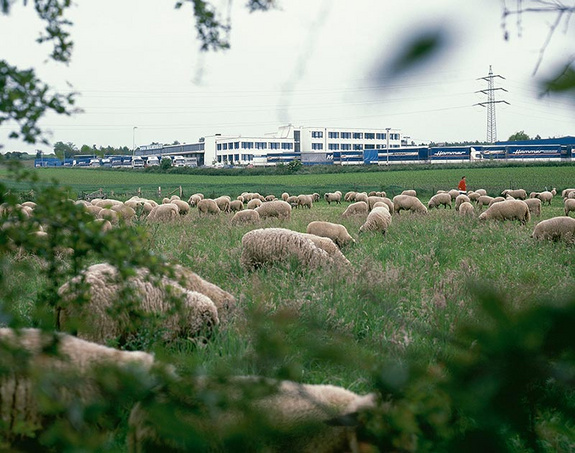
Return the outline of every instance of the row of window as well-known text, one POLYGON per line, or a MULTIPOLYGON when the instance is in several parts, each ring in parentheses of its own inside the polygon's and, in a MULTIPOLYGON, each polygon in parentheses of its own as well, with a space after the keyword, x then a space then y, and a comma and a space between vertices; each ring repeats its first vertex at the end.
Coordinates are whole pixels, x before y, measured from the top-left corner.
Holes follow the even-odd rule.
POLYGON ((293 143, 285 142, 282 143, 278 142, 231 142, 227 143, 217 143, 217 150, 221 151, 237 149, 260 149, 258 150, 272 149, 291 150, 295 147, 293 143))
MULTIPOLYGON (((387 139, 387 133, 357 132, 328 132, 328 138, 333 139, 350 139, 383 140, 387 139)), ((390 133, 389 136, 390 140, 400 140, 400 134, 396 133, 390 133)), ((312 138, 322 138, 324 133, 320 131, 316 131, 312 133, 312 138)))
MULTIPOLYGON (((328 150, 334 151, 341 150, 346 150, 381 149, 386 149, 385 145, 363 144, 336 143, 328 143, 328 150)), ((312 150, 323 150, 323 143, 312 143, 312 150)), ((390 145, 390 148, 398 147, 398 145, 390 145)))
POLYGON ((218 163, 229 162, 239 162, 240 160, 240 155, 241 157, 241 161, 253 161, 254 159, 254 155, 252 154, 231 154, 227 155, 218 155, 217 158, 218 163))

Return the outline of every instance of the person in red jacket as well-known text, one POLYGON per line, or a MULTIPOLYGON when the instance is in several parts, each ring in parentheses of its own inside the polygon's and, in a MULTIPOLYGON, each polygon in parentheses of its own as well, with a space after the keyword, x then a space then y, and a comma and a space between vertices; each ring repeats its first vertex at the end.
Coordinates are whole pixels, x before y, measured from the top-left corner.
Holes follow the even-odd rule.
POLYGON ((460 181, 458 185, 458 189, 460 193, 465 193, 467 192, 466 185, 466 178, 467 177, 463 176, 460 181))

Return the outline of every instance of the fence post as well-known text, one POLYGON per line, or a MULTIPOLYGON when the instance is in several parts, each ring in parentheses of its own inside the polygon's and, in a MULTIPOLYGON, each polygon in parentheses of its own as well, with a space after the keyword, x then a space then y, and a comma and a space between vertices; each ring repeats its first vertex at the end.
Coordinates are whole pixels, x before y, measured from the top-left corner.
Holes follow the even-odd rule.
POLYGON ((137 193, 139 198, 140 196, 141 198, 141 187, 139 187, 137 193))
POLYGON ((179 192, 180 200, 183 196, 183 194, 182 187, 180 184, 179 188, 179 192))
POLYGON ((159 185, 158 190, 158 198, 161 198, 161 188, 159 185))

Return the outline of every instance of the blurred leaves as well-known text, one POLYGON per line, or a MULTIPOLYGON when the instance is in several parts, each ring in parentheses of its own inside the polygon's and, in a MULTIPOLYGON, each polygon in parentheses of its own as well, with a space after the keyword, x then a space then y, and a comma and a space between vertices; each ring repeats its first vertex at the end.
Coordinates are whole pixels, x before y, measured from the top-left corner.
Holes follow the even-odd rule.
POLYGON ((559 71, 552 77, 541 82, 541 88, 546 93, 552 93, 567 94, 567 92, 572 92, 568 94, 573 95, 575 90, 575 68, 573 62, 571 62, 559 71))

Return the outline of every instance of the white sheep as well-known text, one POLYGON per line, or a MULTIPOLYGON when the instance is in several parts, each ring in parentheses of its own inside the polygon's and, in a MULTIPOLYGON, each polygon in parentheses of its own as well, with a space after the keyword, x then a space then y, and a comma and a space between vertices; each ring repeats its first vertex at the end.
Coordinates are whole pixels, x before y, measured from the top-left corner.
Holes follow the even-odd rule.
POLYGON ((384 202, 385 204, 385 197, 383 197, 372 195, 374 196, 368 196, 368 207, 370 211, 372 210, 376 202, 384 202))
POLYGON ((214 199, 214 200, 220 211, 224 212, 228 212, 229 210, 229 205, 232 199, 228 196, 221 196, 214 199))
MULTIPOLYGON (((68 404, 78 410, 80 405, 89 405, 102 402, 106 397, 101 384, 106 378, 106 374, 121 371, 126 377, 130 376, 131 382, 146 386, 150 389, 155 381, 146 377, 155 365, 154 358, 151 354, 138 351, 123 351, 85 341, 74 336, 28 328, 16 330, 8 328, 0 328, 0 349, 3 370, 0 376, 0 433, 3 451, 22 451, 18 449, 11 450, 11 444, 26 441, 25 436, 35 437, 47 429, 47 422, 53 422, 54 414, 44 415, 42 409, 47 403, 68 404)), ((77 421, 77 414, 73 412, 64 412, 62 416, 68 415, 70 425, 77 421)))
POLYGON ((283 200, 273 200, 275 201, 266 202, 261 205, 255 209, 257 211, 261 218, 275 217, 281 219, 290 221, 291 215, 291 205, 283 200))
POLYGON ((368 215, 366 220, 364 224, 359 228, 359 233, 363 233, 369 231, 375 231, 380 232, 385 235, 387 230, 391 224, 392 220, 392 217, 387 207, 374 207, 368 215))
POLYGON ((236 212, 240 211, 244 209, 243 202, 240 200, 236 200, 238 199, 231 201, 229 204, 229 211, 232 212, 236 212))
POLYGON ((369 211, 368 203, 363 201, 358 201, 349 205, 342 214, 342 217, 345 218, 351 216, 363 215, 367 215, 369 211))
POLYGON ((259 223, 260 219, 259 213, 253 209, 244 209, 246 210, 239 211, 235 213, 231 220, 231 224, 234 225, 249 223, 259 223))
MULTIPOLYGON (((375 409, 377 405, 376 395, 372 393, 361 395, 337 386, 326 384, 303 384, 290 381, 281 381, 255 376, 234 376, 224 380, 200 378, 193 383, 193 391, 203 394, 219 395, 218 399, 226 402, 224 412, 209 412, 213 417, 192 417, 188 420, 194 428, 206 433, 217 442, 222 440, 219 436, 234 432, 238 426, 249 426, 247 422, 257 416, 258 423, 264 419, 275 435, 259 442, 253 447, 259 451, 288 451, 312 453, 357 452, 363 447, 372 447, 358 438, 358 414, 375 409)), ((130 453, 145 451, 144 445, 150 446, 157 451, 192 451, 195 445, 177 444, 169 432, 164 437, 161 423, 147 412, 143 404, 137 404, 130 415, 128 445, 130 453)), ((190 407, 190 413, 197 413, 198 407, 190 407)))
POLYGON ((270 194, 264 197, 264 201, 274 201, 276 198, 276 196, 272 194, 270 194))
POLYGON ((368 203, 368 196, 366 192, 362 192, 360 193, 356 193, 355 198, 355 200, 356 202, 363 201, 367 203, 368 203))
POLYGON ((162 204, 155 207, 151 210, 147 217, 147 221, 166 221, 175 220, 179 215, 179 210, 178 206, 172 203, 162 204))
POLYGON ((448 193, 440 193, 432 196, 428 203, 428 209, 430 210, 434 208, 439 208, 440 205, 444 205, 445 210, 448 206, 451 210, 451 206, 452 196, 448 193))
POLYGON ((502 191, 501 195, 505 197, 505 196, 509 195, 516 199, 524 200, 527 198, 527 194, 525 190, 523 189, 507 189, 503 191, 502 191))
POLYGON ((469 196, 465 194, 461 194, 457 196, 455 200, 455 210, 458 211, 460 207, 461 204, 465 202, 471 203, 471 198, 469 198, 469 196))
POLYGON ((479 220, 498 220, 502 221, 509 220, 517 220, 522 224, 524 224, 530 220, 530 213, 528 205, 523 200, 505 200, 500 202, 492 204, 488 209, 479 216, 479 220))
POLYGON ((349 202, 355 202, 355 197, 357 192, 353 191, 350 191, 346 193, 344 197, 344 201, 349 202))
POLYGON ((410 189, 406 190, 405 190, 399 195, 405 195, 415 197, 417 197, 417 193, 416 190, 410 189))
POLYGON ((122 281, 117 269, 108 263, 101 263, 90 266, 80 274, 61 286, 58 292, 61 298, 61 305, 56 308, 57 324, 61 330, 74 329, 81 338, 100 343, 105 343, 110 340, 127 341, 138 331, 138 324, 146 324, 148 317, 160 319, 163 330, 162 338, 167 341, 180 337, 192 337, 201 334, 208 335, 213 327, 219 323, 217 307, 210 298, 198 292, 187 290, 174 280, 167 277, 154 278, 146 268, 135 269, 136 274, 122 281), (133 315, 134 311, 147 315, 142 319, 133 315))
POLYGON ((478 205, 480 212, 483 208, 483 206, 489 206, 489 205, 494 198, 490 196, 486 195, 480 195, 477 201, 477 205, 478 205))
POLYGON ((542 201, 538 198, 529 198, 525 200, 523 200, 528 206, 532 217, 533 216, 539 217, 541 214, 542 201))
POLYGON ((263 204, 263 202, 258 198, 253 198, 249 200, 246 206, 247 209, 255 209, 263 204))
POLYGON ((487 195, 487 191, 484 189, 476 189, 475 192, 477 193, 481 196, 487 195))
MULTIPOLYGON (((501 202, 506 200, 508 198, 505 198, 500 196, 498 197, 492 198, 489 202, 488 207, 491 207, 493 204, 501 202)), ((513 199, 515 198, 511 198, 509 199, 513 199)))
POLYGON ((312 195, 300 194, 297 198, 298 202, 298 204, 297 202, 298 207, 306 207, 309 209, 311 209, 313 205, 313 197, 312 195))
POLYGON ((564 201, 564 210, 565 216, 569 216, 569 212, 575 212, 575 199, 571 198, 566 198, 564 201))
POLYGON ((289 193, 285 192, 283 192, 281 196, 281 199, 286 202, 289 197, 290 196, 289 193))
POLYGON ((353 238, 348 232, 345 226, 338 224, 322 221, 312 221, 307 226, 306 233, 329 238, 341 248, 351 243, 356 243, 353 238))
POLYGON ((418 213, 427 214, 427 208, 423 204, 416 196, 408 195, 398 195, 393 198, 394 212, 399 214, 401 210, 407 210, 412 211, 418 213))
MULTIPOLYGON (((197 203, 198 210, 200 214, 218 214, 222 211, 214 199, 208 199, 204 198, 197 203)), ((229 199, 224 201, 220 200, 221 206, 229 206, 229 199)))
POLYGON ((470 216, 474 215, 474 209, 473 205, 469 202, 464 201, 464 202, 459 205, 459 209, 458 211, 460 215, 468 215, 470 216))
POLYGON ((448 191, 448 193, 450 196, 452 201, 456 199, 461 193, 459 190, 456 189, 452 189, 448 191))
POLYGON ((542 201, 543 206, 544 205, 546 204, 550 206, 554 195, 553 194, 551 191, 545 191, 540 193, 536 196, 542 201))
POLYGON ((567 188, 563 190, 561 196, 564 200, 564 198, 569 198, 569 196, 571 193, 575 193, 575 188, 567 188))
POLYGON ((242 249, 240 261, 243 267, 247 270, 254 269, 266 264, 271 264, 288 260, 292 257, 302 264, 312 268, 334 263, 328 253, 318 246, 305 234, 281 228, 266 228, 253 230, 245 234, 242 239, 242 249))
POLYGON ((531 236, 536 239, 555 240, 553 241, 562 240, 569 242, 575 242, 575 219, 565 216, 560 216, 541 221, 535 227, 531 236))
POLYGON ((314 245, 326 252, 334 264, 339 265, 352 265, 343 254, 338 246, 329 238, 306 233, 299 233, 309 239, 314 243, 314 245))
POLYGON ((478 200, 481 195, 478 192, 474 191, 469 191, 467 194, 467 195, 472 202, 477 203, 478 200))
POLYGON ((334 193, 329 193, 329 192, 324 194, 324 198, 327 203, 330 204, 333 202, 337 204, 341 204, 341 200, 342 194, 338 191, 334 193))

